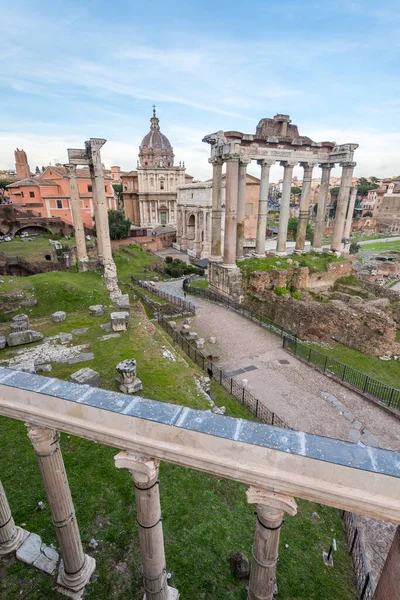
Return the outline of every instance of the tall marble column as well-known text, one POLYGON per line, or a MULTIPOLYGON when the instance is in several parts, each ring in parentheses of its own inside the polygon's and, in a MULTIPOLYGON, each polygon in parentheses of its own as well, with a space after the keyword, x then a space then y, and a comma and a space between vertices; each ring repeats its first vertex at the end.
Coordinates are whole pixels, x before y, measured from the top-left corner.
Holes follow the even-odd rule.
POLYGON ((213 168, 212 206, 211 245, 211 252, 210 261, 221 261, 222 255, 221 237, 222 223, 222 174, 223 160, 219 158, 213 158, 208 162, 212 162, 213 168))
POLYGON ((187 250, 188 245, 187 226, 187 214, 185 206, 184 208, 183 206, 181 215, 182 223, 182 233, 181 250, 187 250))
POLYGON ((2 483, 0 482, 0 557, 8 555, 16 551, 22 543, 24 539, 24 532, 22 528, 16 526, 8 502, 2 483))
POLYGON ((354 168, 356 164, 354 161, 349 163, 342 163, 342 172, 341 183, 337 200, 337 204, 334 224, 331 245, 331 252, 339 255, 342 250, 342 238, 343 240, 345 222, 352 180, 354 168))
POLYGON ((276 253, 279 256, 286 256, 286 251, 287 237, 291 189, 292 185, 293 169, 297 162, 282 161, 280 164, 284 167, 284 172, 282 194, 281 198, 280 211, 279 224, 276 253))
POLYGON ((291 515, 295 515, 297 511, 297 506, 294 498, 251 486, 247 492, 247 501, 251 504, 256 504, 256 511, 257 519, 252 554, 252 559, 248 595, 248 600, 272 600, 276 576, 276 569, 279 553, 279 546, 280 530, 285 512, 291 515))
POLYGON ((120 468, 125 468, 129 470, 132 476, 135 488, 137 515, 137 521, 139 528, 139 538, 143 570, 145 593, 143 600, 173 600, 179 598, 179 594, 176 589, 168 587, 161 512, 158 477, 159 473, 159 462, 135 452, 123 452, 115 456, 115 467, 120 468))
POLYGON ((327 201, 329 189, 331 169, 334 167, 334 163, 324 163, 318 166, 320 166, 322 170, 321 179, 321 183, 319 188, 316 221, 313 239, 313 252, 322 252, 322 248, 323 236, 325 228, 325 220, 327 201))
POLYGON ((296 240, 295 253, 300 254, 304 252, 307 226, 309 218, 309 210, 311 186, 312 176, 312 172, 314 167, 314 163, 306 163, 304 162, 299 164, 303 167, 303 179, 300 203, 298 227, 297 231, 296 240))
POLYGON ((352 221, 353 219, 353 215, 358 191, 358 187, 352 187, 351 190, 350 197, 348 205, 346 218, 343 237, 347 240, 351 239, 350 238, 352 221))
POLYGON ((75 233, 75 238, 77 253, 77 258, 79 271, 82 272, 87 270, 88 257, 87 253, 84 227, 81 208, 81 204, 78 187, 76 169, 76 165, 72 164, 65 164, 64 166, 66 170, 69 184, 71 207, 73 222, 75 233))
POLYGON ((238 168, 239 156, 231 156, 226 161, 226 191, 225 214, 224 248, 223 261, 224 267, 232 268, 236 268, 236 249, 237 227, 237 212, 238 190, 238 168))
POLYGON ((245 159, 241 159, 239 162, 238 185, 238 193, 237 216, 237 228, 236 251, 236 260, 243 260, 244 256, 243 252, 244 242, 245 204, 246 206, 246 185, 247 165, 252 161, 245 159))
POLYGON ((256 162, 261 166, 260 191, 259 198, 256 238, 255 255, 259 257, 265 257, 265 247, 266 233, 268 209, 269 183, 270 168, 276 161, 271 160, 260 160, 256 162))
POLYGON ((36 453, 51 513, 52 521, 54 525, 62 559, 59 570, 57 584, 71 592, 79 593, 88 583, 96 565, 94 558, 89 556, 84 553, 69 486, 61 452, 59 444, 59 433, 55 430, 28 425, 28 434, 36 453))

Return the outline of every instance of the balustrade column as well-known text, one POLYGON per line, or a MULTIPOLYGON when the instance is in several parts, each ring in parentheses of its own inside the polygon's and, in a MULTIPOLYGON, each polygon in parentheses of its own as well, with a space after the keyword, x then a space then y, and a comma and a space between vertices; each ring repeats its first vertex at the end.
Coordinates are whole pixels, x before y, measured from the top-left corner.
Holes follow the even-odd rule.
POLYGON ((322 252, 322 248, 323 236, 325 228, 325 220, 327 201, 329 190, 330 178, 331 170, 334 166, 334 164, 328 163, 320 164, 321 170, 322 168, 321 182, 318 193, 318 200, 316 221, 313 239, 313 251, 318 252, 322 252))
POLYGON ((273 598, 276 575, 276 568, 279 552, 280 529, 282 525, 285 512, 291 515, 295 515, 297 511, 297 506, 294 498, 251 486, 247 492, 247 501, 251 504, 256 504, 256 511, 257 519, 252 554, 252 559, 248 595, 248 600, 272 600, 273 598))
POLYGON ((280 256, 285 256, 286 254, 287 237, 291 189, 292 183, 293 169, 296 163, 283 161, 279 164, 284 167, 284 174, 280 210, 279 225, 277 243, 276 254, 280 256))
POLYGON ((331 243, 331 252, 338 254, 340 254, 342 250, 342 238, 343 240, 345 222, 352 180, 354 168, 356 165, 355 161, 348 163, 342 163, 342 173, 340 189, 338 194, 336 211, 333 231, 331 243))
POLYGON ((244 243, 244 230, 245 216, 246 194, 246 188, 247 166, 251 161, 246 159, 241 159, 239 163, 238 184, 238 193, 237 216, 237 228, 236 251, 236 259, 241 261, 244 257, 243 251, 244 243))
POLYGON ((237 226, 237 212, 238 190, 238 167, 239 157, 230 156, 226 162, 226 191, 225 214, 224 250, 223 261, 224 266, 230 268, 236 268, 236 248, 237 226))
POLYGON ((0 480, 0 557, 10 554, 16 551, 23 542, 24 538, 24 531, 21 527, 16 527, 8 501, 2 484, 0 480))
POLYGON ((266 233, 268 209, 269 183, 270 168, 276 161, 260 160, 256 162, 261 166, 260 191, 259 198, 256 239, 255 254, 259 257, 265 257, 265 247, 266 233))
POLYGON ((223 163, 222 159, 214 158, 209 160, 213 165, 213 176, 212 199, 212 210, 211 241, 211 253, 210 260, 214 261, 221 261, 222 248, 221 243, 222 217, 222 169, 223 163))
POLYGON ((350 198, 348 206, 345 225, 344 230, 344 234, 343 236, 345 240, 349 242, 350 238, 352 221, 353 219, 353 215, 358 191, 358 187, 351 188, 350 198))
POLYGON ((299 212, 299 218, 296 239, 295 253, 300 254, 304 252, 306 236, 307 226, 309 218, 309 210, 312 174, 314 165, 311 163, 300 163, 304 170, 299 212))
POLYGON ((52 521, 54 525, 62 559, 59 570, 57 582, 61 587, 76 593, 81 591, 88 583, 96 565, 94 558, 84 554, 67 477, 59 444, 60 434, 55 430, 28 425, 28 434, 36 453, 51 513, 52 521))
POLYGON ((80 273, 87 270, 88 257, 87 253, 84 227, 81 208, 81 202, 78 188, 76 170, 76 165, 70 164, 65 164, 64 166, 66 170, 69 183, 71 209, 75 234, 75 238, 77 253, 78 266, 80 273))
POLYGON ((133 479, 135 488, 137 515, 137 521, 139 528, 139 538, 143 570, 145 593, 144 600, 171 600, 179 598, 178 590, 168 587, 166 566, 158 480, 159 470, 159 463, 151 458, 135 453, 124 451, 115 456, 115 467, 120 468, 125 468, 129 470, 133 479))

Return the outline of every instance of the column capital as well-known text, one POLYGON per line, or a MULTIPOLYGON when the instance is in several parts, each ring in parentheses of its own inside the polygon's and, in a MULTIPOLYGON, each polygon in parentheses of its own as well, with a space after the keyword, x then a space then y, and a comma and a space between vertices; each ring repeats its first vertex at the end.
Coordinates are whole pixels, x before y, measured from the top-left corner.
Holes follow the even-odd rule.
POLYGON ((224 161, 222 161, 224 160, 220 157, 215 156, 208 159, 208 162, 213 165, 222 165, 224 161))
POLYGON ((257 160, 257 164, 261 166, 261 167, 266 166, 272 166, 277 161, 274 159, 267 158, 265 159, 261 159, 257 160))
POLYGON ((118 468, 127 468, 132 474, 132 476, 137 483, 141 485, 145 485, 150 483, 158 477, 159 465, 159 461, 138 453, 122 451, 114 457, 115 465, 118 468))
POLYGON ((69 163, 65 163, 67 164, 64 164, 64 169, 65 167, 67 173, 66 173, 68 178, 75 177, 76 177, 77 166, 73 164, 69 163))
POLYGON ((277 512, 285 512, 293 516, 297 514, 297 505, 295 500, 293 497, 269 491, 265 489, 252 486, 246 491, 247 501, 250 504, 256 504, 257 508, 276 511, 277 512))
POLYGON ((286 168, 292 168, 298 164, 298 163, 297 159, 296 161, 291 160, 289 161, 280 161, 280 166, 282 166, 286 168))
POLYGON ((44 428, 28 423, 27 426, 28 430, 27 434, 32 443, 36 452, 40 456, 46 456, 53 453, 57 449, 57 445, 59 441, 60 437, 60 433, 54 429, 44 428))
POLYGON ((335 167, 335 163, 331 163, 327 162, 329 163, 321 163, 318 165, 321 169, 326 170, 331 169, 335 167))
POLYGON ((224 154, 223 158, 225 162, 233 162, 233 161, 237 162, 239 161, 241 157, 240 154, 236 153, 234 153, 224 154))
POLYGON ((316 165, 316 163, 312 162, 299 162, 300 166, 306 171, 307 170, 313 171, 312 170, 316 165))
POLYGON ((345 168, 352 168, 352 169, 358 164, 355 162, 342 162, 344 163, 340 163, 340 167, 345 168))
POLYGON ((251 164, 251 159, 250 159, 246 157, 240 157, 239 162, 239 164, 244 166, 245 165, 247 166, 250 162, 251 164))

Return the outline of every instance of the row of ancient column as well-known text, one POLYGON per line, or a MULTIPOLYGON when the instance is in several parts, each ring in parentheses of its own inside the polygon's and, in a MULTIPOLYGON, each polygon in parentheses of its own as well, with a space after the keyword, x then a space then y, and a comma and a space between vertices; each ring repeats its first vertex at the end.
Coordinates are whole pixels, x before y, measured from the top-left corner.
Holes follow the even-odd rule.
MULTIPOLYGON (((61 560, 57 580, 60 592, 68 596, 82 592, 96 568, 95 559, 84 552, 59 442, 60 436, 57 431, 28 424, 28 434, 36 453, 56 534, 61 556, 61 560)), ((115 458, 115 467, 130 470, 135 489, 137 518, 145 591, 144 600, 176 600, 179 596, 178 591, 167 584, 167 577, 159 487, 159 461, 138 453, 122 451, 115 458)), ((251 486, 247 492, 247 502, 256 505, 256 522, 248 596, 248 600, 273 600, 280 534, 284 513, 296 515, 297 507, 294 498, 251 486)), ((22 529, 16 526, 3 488, 0 481, 0 557, 12 554, 21 546, 25 537, 22 529)))
MULTIPOLYGON (((234 155, 225 160, 218 158, 209 159, 213 166, 212 227, 211 250, 211 261, 223 261, 224 267, 231 268, 236 267, 236 261, 243 259, 246 184, 246 171, 249 160, 234 155), (222 189, 222 166, 226 161, 226 200, 224 249, 221 248, 222 209, 221 205, 222 189)), ((337 255, 343 251, 342 242, 343 238, 349 238, 353 213, 357 190, 354 188, 349 201, 353 171, 356 163, 342 163, 342 175, 330 250, 337 255)), ((270 168, 276 161, 271 158, 256 161, 261 167, 260 188, 255 253, 259 257, 265 256, 265 248, 268 206, 270 168)), ((276 252, 280 256, 286 256, 286 249, 293 169, 298 161, 281 161, 284 171, 276 252)), ((312 175, 315 163, 300 162, 304 170, 295 251, 300 254, 304 252, 309 211, 312 175)), ((313 251, 321 252, 331 169, 336 165, 332 163, 325 163, 320 165, 322 172, 313 245, 313 251)))

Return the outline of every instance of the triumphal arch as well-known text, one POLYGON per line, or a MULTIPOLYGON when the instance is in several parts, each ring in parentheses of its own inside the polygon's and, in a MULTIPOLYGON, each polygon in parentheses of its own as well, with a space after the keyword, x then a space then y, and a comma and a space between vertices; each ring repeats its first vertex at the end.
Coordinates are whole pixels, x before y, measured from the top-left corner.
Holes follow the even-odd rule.
POLYGON ((355 143, 338 144, 330 141, 315 142, 311 138, 299 134, 298 127, 291 123, 289 115, 278 114, 271 118, 261 118, 254 134, 247 134, 237 131, 221 131, 205 136, 203 141, 210 144, 211 154, 209 161, 213 166, 213 192, 210 273, 210 284, 221 292, 238 297, 241 277, 236 261, 243 257, 246 170, 251 161, 256 161, 260 167, 260 191, 255 252, 257 256, 264 256, 268 206, 269 179, 271 166, 277 162, 283 167, 283 183, 276 254, 286 256, 286 247, 293 168, 299 163, 304 172, 296 246, 296 253, 304 252, 306 230, 309 214, 311 183, 314 169, 318 167, 322 169, 313 247, 315 251, 322 251, 322 240, 331 169, 338 163, 343 169, 330 250, 338 255, 343 252, 345 235, 349 235, 356 196, 356 189, 350 192, 354 167, 354 153, 359 145, 355 143), (221 197, 222 167, 226 162, 226 202, 224 248, 221 247, 221 197))

